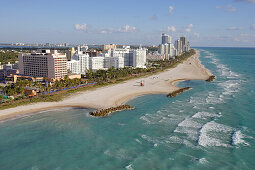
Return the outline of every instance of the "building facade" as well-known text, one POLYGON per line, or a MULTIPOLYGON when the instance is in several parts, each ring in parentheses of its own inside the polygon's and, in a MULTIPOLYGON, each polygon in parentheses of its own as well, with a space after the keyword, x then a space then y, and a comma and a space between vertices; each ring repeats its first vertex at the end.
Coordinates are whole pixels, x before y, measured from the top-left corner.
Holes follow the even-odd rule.
POLYGON ((81 74, 85 74, 87 71, 88 69, 89 71, 89 54, 86 53, 81 51, 77 51, 73 56, 72 59, 80 62, 80 72, 81 74))
POLYGON ((89 69, 94 70, 104 69, 104 57, 89 57, 89 69))
POLYGON ((122 57, 105 57, 104 60, 104 68, 111 68, 113 67, 117 69, 120 68, 124 68, 124 58, 122 57))
POLYGON ((132 50, 133 54, 133 62, 132 66, 135 68, 146 68, 146 56, 147 50, 143 48, 139 48, 139 49, 132 50))
POLYGON ((167 44, 171 43, 171 37, 168 35, 164 33, 162 35, 162 44, 167 44))
POLYGON ((67 61, 67 68, 68 72, 70 72, 74 74, 80 74, 81 72, 81 65, 79 60, 70 60, 72 61, 67 61))
POLYGON ((53 79, 57 79, 64 78, 67 74, 67 65, 66 54, 57 53, 57 51, 56 50, 52 51, 48 50, 40 50, 36 52, 29 54, 19 54, 18 58, 19 60, 19 70, 21 75, 35 77, 45 77, 53 79))

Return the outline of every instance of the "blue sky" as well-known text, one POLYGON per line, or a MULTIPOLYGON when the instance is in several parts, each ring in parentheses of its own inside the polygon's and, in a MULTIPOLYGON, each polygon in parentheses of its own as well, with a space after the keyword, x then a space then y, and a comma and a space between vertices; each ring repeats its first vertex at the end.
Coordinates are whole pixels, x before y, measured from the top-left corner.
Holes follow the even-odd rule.
POLYGON ((156 45, 160 44, 160 37, 162 32, 172 35, 173 40, 182 35, 187 36, 193 46, 226 46, 255 47, 255 0, 153 0, 54 0, 1 0, 0 11, 0 42, 5 43, 12 43, 16 42, 29 43, 53 43, 88 44, 105 44, 109 43, 124 44, 133 44, 156 45))

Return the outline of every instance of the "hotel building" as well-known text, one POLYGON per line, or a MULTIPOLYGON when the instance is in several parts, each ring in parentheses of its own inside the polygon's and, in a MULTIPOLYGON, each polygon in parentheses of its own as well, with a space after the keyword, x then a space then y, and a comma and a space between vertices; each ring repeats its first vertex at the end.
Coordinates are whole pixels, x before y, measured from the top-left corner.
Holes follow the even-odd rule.
POLYGON ((29 54, 19 54, 18 58, 19 60, 19 70, 21 75, 33 77, 45 77, 53 79, 59 79, 64 78, 67 74, 67 67, 66 54, 63 54, 59 53, 55 50, 38 50, 37 52, 29 54))

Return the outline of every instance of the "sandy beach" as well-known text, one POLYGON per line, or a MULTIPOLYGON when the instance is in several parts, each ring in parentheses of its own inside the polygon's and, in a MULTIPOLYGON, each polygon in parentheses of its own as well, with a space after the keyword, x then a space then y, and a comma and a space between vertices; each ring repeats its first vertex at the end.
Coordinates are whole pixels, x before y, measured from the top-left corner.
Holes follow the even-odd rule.
POLYGON ((107 108, 120 105, 136 97, 148 94, 167 94, 176 90, 179 89, 175 84, 180 81, 189 80, 206 80, 212 75, 211 72, 202 65, 199 59, 199 50, 195 55, 191 57, 181 64, 176 67, 157 74, 142 78, 134 79, 126 81, 122 83, 107 86, 87 91, 74 94, 60 102, 43 102, 31 104, 3 110, 0 110, 0 120, 6 119, 18 116, 29 113, 52 109, 56 108, 73 107, 80 107, 100 109, 107 108), (143 80, 146 86, 141 87, 140 84, 141 80, 143 80))

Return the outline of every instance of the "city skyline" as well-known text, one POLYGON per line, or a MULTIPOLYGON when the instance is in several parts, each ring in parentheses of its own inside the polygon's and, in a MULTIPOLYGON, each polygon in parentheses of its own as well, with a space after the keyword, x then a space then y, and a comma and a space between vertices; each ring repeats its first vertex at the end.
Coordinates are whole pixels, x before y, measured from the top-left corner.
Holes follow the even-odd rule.
POLYGON ((101 0, 91 1, 61 1, 57 0, 53 2, 47 0, 34 3, 29 0, 13 1, 3 2, 0 8, 0 20, 1 24, 0 31, 0 43, 13 43, 17 42, 24 43, 58 43, 81 44, 131 44, 156 45, 160 44, 160 37, 161 33, 167 33, 174 39, 184 35, 192 42, 192 46, 255 47, 255 25, 254 21, 247 19, 255 15, 254 9, 255 5, 255 0, 217 0, 213 2, 206 0, 199 0, 191 2, 187 0, 175 1, 169 1, 163 0, 159 2, 153 1, 138 1, 131 0, 127 3, 121 3, 116 0, 111 0, 106 2, 101 0))

